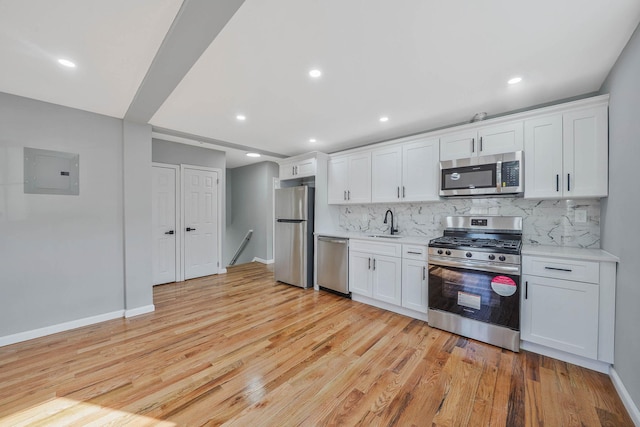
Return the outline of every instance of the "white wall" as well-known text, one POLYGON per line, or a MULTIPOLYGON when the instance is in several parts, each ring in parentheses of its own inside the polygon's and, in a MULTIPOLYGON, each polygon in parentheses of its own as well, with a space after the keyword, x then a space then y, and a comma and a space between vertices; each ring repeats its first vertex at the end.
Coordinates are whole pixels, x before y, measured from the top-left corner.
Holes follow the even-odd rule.
POLYGON ((640 65, 640 29, 637 29, 604 83, 601 92, 610 94, 609 120, 609 197, 602 202, 602 244, 604 249, 620 257, 617 273, 615 355, 614 367, 634 402, 636 407, 640 407, 640 333, 638 327, 640 323, 640 282, 638 278, 638 261, 640 257, 640 247, 637 242, 640 235, 640 193, 638 186, 640 182, 637 173, 640 162, 640 65))
POLYGON ((124 309, 123 198, 123 128, 121 120, 2 93, 0 95, 0 337, 124 309), (28 147, 78 153, 80 165, 80 195, 74 196, 23 194, 23 147, 28 147))

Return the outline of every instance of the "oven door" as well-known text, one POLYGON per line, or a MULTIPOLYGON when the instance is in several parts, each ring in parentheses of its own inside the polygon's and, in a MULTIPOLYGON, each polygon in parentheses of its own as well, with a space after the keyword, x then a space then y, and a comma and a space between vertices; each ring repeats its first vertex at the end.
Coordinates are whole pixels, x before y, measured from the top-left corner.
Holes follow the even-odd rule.
POLYGON ((429 308, 459 315, 468 318, 492 324, 502 326, 518 331, 520 326, 520 270, 518 266, 473 265, 470 261, 463 266, 452 266, 452 262, 448 260, 441 262, 429 259, 429 293, 428 298, 429 308))

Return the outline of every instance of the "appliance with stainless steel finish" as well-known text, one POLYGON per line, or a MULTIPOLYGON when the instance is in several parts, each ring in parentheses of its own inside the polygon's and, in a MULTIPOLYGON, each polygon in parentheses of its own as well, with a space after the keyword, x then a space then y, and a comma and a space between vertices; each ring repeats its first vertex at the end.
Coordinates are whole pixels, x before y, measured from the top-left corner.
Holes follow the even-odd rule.
POLYGON ((519 351, 520 335, 520 309, 522 225, 522 217, 488 216, 446 217, 446 228, 443 236, 430 241, 428 252, 429 275, 428 316, 430 326, 445 330, 515 351, 519 351))
POLYGON ((444 161, 440 161, 440 196, 476 196, 489 195, 493 196, 506 195, 521 195, 524 191, 524 175, 523 152, 518 150, 517 152, 444 161))
POLYGON ((325 236, 317 236, 317 283, 320 288, 339 293, 345 296, 349 296, 348 281, 348 239, 325 236))
POLYGON ((313 260, 314 188, 306 186, 275 189, 275 200, 274 271, 275 280, 304 288, 312 287, 313 281, 313 260))

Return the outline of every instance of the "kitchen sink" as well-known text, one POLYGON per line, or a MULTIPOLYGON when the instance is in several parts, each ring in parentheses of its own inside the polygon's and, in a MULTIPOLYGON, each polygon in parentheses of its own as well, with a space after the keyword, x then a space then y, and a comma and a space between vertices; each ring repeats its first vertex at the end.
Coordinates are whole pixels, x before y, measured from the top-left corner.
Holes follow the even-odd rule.
POLYGON ((404 236, 396 235, 389 235, 369 234, 371 235, 367 235, 367 237, 380 238, 386 238, 391 239, 400 238, 404 236))

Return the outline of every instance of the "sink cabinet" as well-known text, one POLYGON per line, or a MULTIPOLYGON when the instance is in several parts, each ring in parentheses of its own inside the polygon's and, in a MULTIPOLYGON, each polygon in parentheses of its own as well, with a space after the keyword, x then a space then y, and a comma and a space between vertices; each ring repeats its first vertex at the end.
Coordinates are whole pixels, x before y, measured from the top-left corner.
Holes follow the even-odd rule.
POLYGON ((349 292, 369 297, 392 304, 401 305, 401 245, 397 243, 375 242, 351 239, 350 243, 349 260, 349 292))

